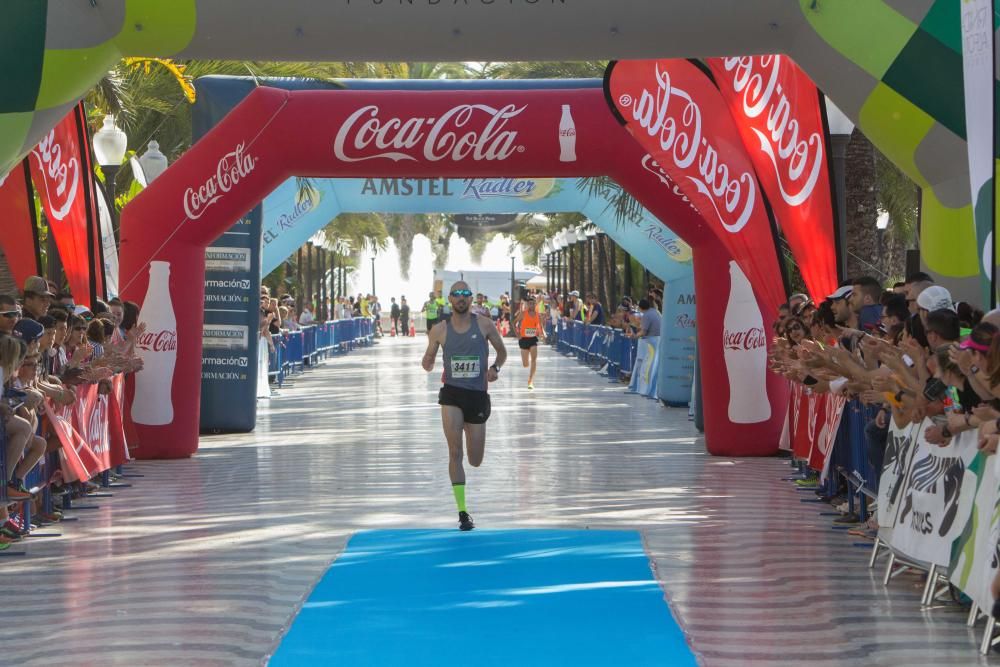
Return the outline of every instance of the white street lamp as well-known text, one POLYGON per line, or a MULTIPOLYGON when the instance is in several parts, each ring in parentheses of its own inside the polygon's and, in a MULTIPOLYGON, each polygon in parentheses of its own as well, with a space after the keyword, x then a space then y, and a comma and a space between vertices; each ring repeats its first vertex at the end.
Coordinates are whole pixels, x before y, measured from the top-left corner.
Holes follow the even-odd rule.
POLYGON ((113 115, 105 115, 102 128, 94 134, 93 141, 94 152, 99 164, 103 167, 111 166, 116 167, 120 166, 126 152, 128 138, 124 131, 115 125, 113 115))
POLYGON ((148 145, 146 151, 137 159, 140 166, 147 184, 151 183, 163 173, 168 168, 168 159, 159 149, 159 145, 157 141, 151 140, 148 145))

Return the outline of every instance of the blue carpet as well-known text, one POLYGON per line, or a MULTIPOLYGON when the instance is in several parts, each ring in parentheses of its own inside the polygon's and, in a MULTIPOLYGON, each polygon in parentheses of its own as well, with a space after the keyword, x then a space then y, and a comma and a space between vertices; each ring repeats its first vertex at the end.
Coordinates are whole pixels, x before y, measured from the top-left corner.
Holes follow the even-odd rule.
POLYGON ((313 591, 270 662, 271 667, 318 665, 430 665, 452 667, 495 665, 686 665, 697 664, 654 578, 637 531, 477 530, 468 534, 452 530, 387 530, 358 533, 313 591))

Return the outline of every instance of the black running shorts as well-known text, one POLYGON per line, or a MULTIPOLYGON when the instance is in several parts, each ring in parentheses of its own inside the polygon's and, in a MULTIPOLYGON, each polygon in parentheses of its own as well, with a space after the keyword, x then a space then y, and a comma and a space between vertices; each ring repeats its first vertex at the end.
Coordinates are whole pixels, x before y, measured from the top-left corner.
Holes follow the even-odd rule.
POLYGON ((439 392, 439 405, 446 405, 459 407, 462 411, 464 422, 471 424, 484 424, 491 415, 491 405, 489 395, 486 391, 469 390, 444 384, 439 392))
POLYGON ((538 336, 534 337, 525 337, 519 338, 518 344, 520 349, 527 350, 538 345, 538 336))

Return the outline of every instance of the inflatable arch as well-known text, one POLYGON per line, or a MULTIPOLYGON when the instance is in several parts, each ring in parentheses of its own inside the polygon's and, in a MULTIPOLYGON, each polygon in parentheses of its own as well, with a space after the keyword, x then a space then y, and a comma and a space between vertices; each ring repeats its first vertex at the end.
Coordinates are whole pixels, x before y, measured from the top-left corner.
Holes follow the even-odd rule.
MULTIPOLYGON (((690 247, 644 209, 639 219, 618 223, 610 208, 610 202, 586 195, 574 179, 437 179, 422 181, 381 177, 377 179, 315 179, 318 189, 309 199, 301 200, 295 179, 289 179, 211 245, 207 252, 200 425, 201 431, 251 431, 256 425, 256 376, 244 370, 256 356, 257 339, 249 334, 258 325, 256 286, 261 276, 269 273, 340 212, 432 213, 507 213, 582 212, 655 275, 668 283, 660 348, 657 396, 672 405, 689 402, 694 350, 694 290, 690 247), (492 188, 491 197, 479 193, 492 188)), ((197 79, 199 97, 193 111, 195 139, 202 137, 259 84, 287 90, 338 90, 341 85, 358 90, 552 89, 599 88, 600 80, 432 81, 349 80, 333 85, 309 80, 214 76, 197 79)))
MULTIPOLYGON (((691 248, 645 210, 639 219, 618 222, 608 200, 589 196, 574 179, 488 178, 428 180, 417 183, 409 179, 373 178, 369 179, 329 179, 318 181, 317 192, 310 198, 301 202, 295 181, 287 181, 264 200, 262 274, 268 274, 312 235, 341 212, 418 213, 545 213, 580 212, 653 274, 666 283, 660 344, 661 364, 657 396, 671 404, 686 404, 690 399, 694 348, 694 290, 691 248)), ((201 420, 203 429, 208 418, 203 397, 201 420)))
MULTIPOLYGON (((648 270, 666 283, 656 396, 671 405, 687 404, 690 399, 695 349, 694 289, 691 248, 645 210, 638 219, 618 222, 608 200, 589 196, 575 179, 551 179, 515 178, 431 179, 373 178, 365 179, 316 179, 315 190, 303 197, 296 179, 288 179, 262 202, 263 249, 260 274, 267 275, 341 212, 486 214, 581 212, 648 270)), ((230 264, 230 271, 210 273, 205 285, 207 306, 218 306, 216 300, 224 301, 227 308, 207 307, 204 328, 213 335, 204 339, 200 427, 202 431, 225 430, 250 431, 255 424, 257 377, 252 373, 217 373, 216 369, 239 367, 243 359, 256 359, 256 338, 242 334, 252 329, 259 317, 255 298, 257 282, 232 271, 243 268, 230 264), (238 331, 231 339, 234 344, 220 344, 218 333, 238 331)), ((219 267, 221 257, 235 253, 253 258, 253 254, 232 247, 233 238, 226 236, 210 249, 212 266, 219 267)), ((254 215, 249 216, 250 225, 238 225, 244 233, 256 224, 254 215)))
POLYGON ((103 0, 99 2, 6 2, 0 16, 0 65, 11 75, 0 103, 0 175, 15 165, 122 56, 155 56, 185 59, 435 61, 565 60, 726 56, 779 52, 791 56, 884 153, 922 188, 922 260, 962 299, 976 301, 981 297, 978 266, 981 255, 972 218, 962 79, 960 4, 957 0, 794 0, 734 3, 730 0, 554 0, 505 2, 413 0, 335 2, 251 0, 103 0))
POLYGON ((757 303, 746 279, 715 234, 661 174, 649 171, 645 153, 613 116, 600 89, 433 91, 283 91, 261 86, 250 95, 122 212, 122 295, 145 304, 141 319, 149 324, 146 369, 137 377, 135 402, 142 408, 134 417, 145 457, 188 456, 197 449, 205 247, 289 177, 483 178, 536 176, 554 179, 604 174, 616 180, 660 220, 665 220, 693 248, 701 367, 706 389, 706 444, 711 453, 737 455, 768 454, 776 450, 787 390, 779 378, 767 374, 763 364, 764 322, 774 317, 774 302, 757 303), (739 352, 724 345, 724 327, 740 339, 761 342, 739 352), (749 397, 753 409, 732 409, 749 397))

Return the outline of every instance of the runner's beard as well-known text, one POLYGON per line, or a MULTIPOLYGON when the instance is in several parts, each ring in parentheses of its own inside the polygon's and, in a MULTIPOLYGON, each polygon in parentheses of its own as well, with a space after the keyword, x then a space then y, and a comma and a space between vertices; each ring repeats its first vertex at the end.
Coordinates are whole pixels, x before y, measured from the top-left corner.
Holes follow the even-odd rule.
POLYGON ((453 304, 453 308, 456 313, 461 314, 466 314, 469 310, 469 306, 468 302, 464 301, 457 301, 453 304))

